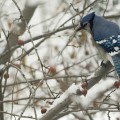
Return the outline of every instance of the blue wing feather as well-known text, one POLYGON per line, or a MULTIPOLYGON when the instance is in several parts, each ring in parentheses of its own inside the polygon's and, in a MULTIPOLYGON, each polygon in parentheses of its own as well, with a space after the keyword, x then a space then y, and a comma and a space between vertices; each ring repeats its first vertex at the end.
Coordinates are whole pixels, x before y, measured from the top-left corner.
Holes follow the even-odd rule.
POLYGON ((87 15, 81 20, 81 26, 84 26, 85 27, 83 23, 87 23, 86 22, 90 24, 90 29, 94 40, 103 48, 105 52, 109 53, 113 60, 114 65, 117 73, 120 79, 120 30, 119 26, 115 23, 109 21, 102 17, 95 15, 95 13, 92 13, 87 15))
POLYGON ((96 41, 105 51, 111 55, 114 65, 116 71, 119 78, 120 78, 120 35, 116 36, 117 37, 113 36, 107 39, 102 40, 98 41, 100 42, 96 41))
POLYGON ((119 78, 120 78, 120 54, 117 54, 113 56, 112 57, 115 68, 116 71, 119 78))
POLYGON ((92 31, 94 40, 99 41, 104 40, 102 39, 108 38, 114 35, 114 36, 118 36, 120 34, 120 30, 119 26, 115 23, 109 21, 102 17, 95 15, 93 23, 94 23, 93 26, 92 31))
MULTIPOLYGON (((108 52, 110 55, 111 53, 115 53, 115 54, 119 52, 120 49, 120 35, 117 36, 112 36, 112 37, 108 38, 107 39, 101 40, 100 41, 96 41, 105 51, 108 52)), ((113 55, 114 55, 114 54, 113 55)))

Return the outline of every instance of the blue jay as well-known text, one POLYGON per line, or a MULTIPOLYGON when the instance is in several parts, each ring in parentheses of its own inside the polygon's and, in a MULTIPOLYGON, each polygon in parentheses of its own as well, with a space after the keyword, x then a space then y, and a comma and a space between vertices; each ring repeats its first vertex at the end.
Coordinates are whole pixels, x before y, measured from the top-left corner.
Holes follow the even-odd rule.
POLYGON ((98 49, 99 49, 100 52, 103 56, 103 58, 107 57, 110 61, 112 60, 112 63, 114 66, 118 76, 120 79, 120 29, 118 25, 110 21, 109 21, 102 17, 96 15, 95 12, 93 12, 89 14, 84 17, 80 20, 80 25, 77 29, 77 31, 82 30, 80 29, 84 29, 91 33, 92 37, 93 37, 93 41, 98 49), (109 58, 112 58, 111 60, 109 58))

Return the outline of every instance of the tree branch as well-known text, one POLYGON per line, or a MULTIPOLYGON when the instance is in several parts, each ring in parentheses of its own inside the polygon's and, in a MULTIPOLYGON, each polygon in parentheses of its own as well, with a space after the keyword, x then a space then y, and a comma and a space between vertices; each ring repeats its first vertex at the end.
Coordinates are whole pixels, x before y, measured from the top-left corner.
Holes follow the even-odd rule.
MULTIPOLYGON (((31 18, 32 17, 37 6, 38 5, 34 6, 30 6, 27 4, 27 0, 25 6, 25 7, 23 11, 21 11, 19 7, 15 1, 16 0, 13 0, 13 1, 20 12, 20 19, 22 15, 25 19, 26 20, 21 19, 21 21, 17 22, 19 21, 14 22, 11 27, 10 33, 8 37, 9 44, 8 42, 10 49, 14 46, 17 45, 18 36, 23 34, 25 32, 26 28, 26 23, 28 24, 31 18)), ((9 54, 9 52, 7 53, 2 57, 1 56, 0 63, 0 64, 4 64, 9 61, 9 60, 11 56, 9 54)), ((7 44, 6 47, 4 51, 9 51, 7 44)))
MULTIPOLYGON (((66 99, 50 109, 40 120, 49 120, 47 119, 51 118, 51 120, 59 113, 69 106, 73 101, 74 103, 73 99, 74 99, 76 95, 75 94, 76 91, 75 90, 73 94, 73 92, 69 95, 68 96, 66 99)), ((111 69, 113 67, 109 61, 108 60, 105 64, 105 66, 101 66, 96 70, 97 71, 90 76, 94 76, 92 77, 88 79, 87 78, 88 84, 88 89, 92 88, 93 86, 101 80, 101 78, 106 76, 111 69)), ((68 89, 70 89, 69 87, 68 89)), ((76 89, 77 91, 77 88, 76 89)))

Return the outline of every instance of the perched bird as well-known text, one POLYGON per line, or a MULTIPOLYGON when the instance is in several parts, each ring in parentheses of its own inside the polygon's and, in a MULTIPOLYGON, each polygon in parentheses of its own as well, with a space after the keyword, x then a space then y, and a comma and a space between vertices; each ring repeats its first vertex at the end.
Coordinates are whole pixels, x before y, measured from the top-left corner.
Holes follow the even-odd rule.
POLYGON ((99 50, 103 57, 104 58, 108 58, 108 60, 112 61, 112 63, 114 66, 118 76, 120 79, 120 29, 118 25, 117 24, 107 20, 104 18, 95 14, 95 12, 93 12, 89 14, 84 17, 80 20, 80 25, 77 29, 77 31, 82 30, 80 29, 84 29, 91 33, 91 34, 93 38, 93 42, 94 42, 96 46, 99 50))

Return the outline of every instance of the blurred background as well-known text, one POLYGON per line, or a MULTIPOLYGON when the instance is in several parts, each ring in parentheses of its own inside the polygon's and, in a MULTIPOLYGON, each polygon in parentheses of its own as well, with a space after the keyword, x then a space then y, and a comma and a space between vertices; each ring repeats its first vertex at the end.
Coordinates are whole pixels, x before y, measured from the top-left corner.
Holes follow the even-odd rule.
MULTIPOLYGON (((5 120, 17 120, 23 111, 23 115, 19 118, 22 120, 39 119, 46 110, 48 110, 53 103, 55 99, 60 97, 62 93, 64 93, 72 83, 78 84, 83 81, 94 72, 100 65, 102 59, 94 45, 91 41, 91 35, 85 31, 83 31, 76 33, 75 30, 76 26, 78 25, 81 18, 87 14, 94 11, 98 15, 102 16, 111 21, 115 22, 120 26, 120 0, 16 0, 16 2, 12 0, 0 0, 0 25, 1 29, 0 48, 0 59, 2 59, 2 55, 6 53, 5 49, 7 43, 5 39, 9 36, 12 24, 17 21, 21 20, 21 15, 20 11, 26 10, 24 9, 28 8, 24 5, 26 4, 30 7, 35 5, 35 10, 29 22, 25 31, 22 35, 18 35, 18 43, 11 47, 15 47, 14 51, 10 58, 10 61, 5 63, 1 62, 0 67, 2 71, 4 67, 6 69, 2 72, 3 76, 1 78, 1 88, 3 95, 3 99, 2 104, 4 107, 4 112, 0 110, 4 117, 5 120), (31 90, 35 91, 34 92, 34 96, 31 97, 31 90), (32 37, 33 42, 30 41, 32 37), (29 87, 33 87, 30 89, 29 87)), ((89 110, 91 118, 75 104, 70 106, 57 115, 54 120, 100 120, 120 120, 120 112, 119 108, 120 98, 120 90, 118 89, 113 92, 110 88, 105 94, 100 94, 98 98, 86 109, 89 110), (113 109, 116 105, 118 108, 113 109)), ((116 73, 115 75, 114 69, 101 81, 112 79, 117 80, 116 73)), ((27 10, 28 14, 32 11, 28 11, 27 10)), ((14 29, 17 31, 17 28, 14 29)))

